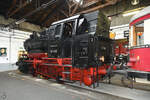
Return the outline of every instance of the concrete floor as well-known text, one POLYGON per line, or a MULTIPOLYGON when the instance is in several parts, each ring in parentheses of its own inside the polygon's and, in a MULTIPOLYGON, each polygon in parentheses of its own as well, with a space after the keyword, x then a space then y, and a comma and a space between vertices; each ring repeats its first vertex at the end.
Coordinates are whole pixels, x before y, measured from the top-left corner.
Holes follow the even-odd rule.
POLYGON ((6 63, 0 63, 0 72, 7 71, 15 70, 19 67, 15 65, 15 62, 14 64, 6 63))
MULTIPOLYGON (((147 81, 147 79, 136 78, 136 82, 134 82, 133 88, 139 90, 143 90, 150 91, 150 81, 147 81)), ((121 80, 122 76, 120 75, 115 75, 115 76, 111 78, 111 84, 123 87, 126 87, 122 84, 121 80)), ((126 82, 126 83, 130 83, 127 79, 126 82)))
POLYGON ((87 91, 80 89, 80 90, 67 87, 66 87, 63 85, 55 83, 50 81, 34 78, 30 76, 20 75, 22 74, 17 74, 13 71, 14 72, 0 72, 0 100, 129 100, 119 97, 106 94, 95 93, 88 91, 87 91))
MULTIPOLYGON (((115 86, 117 85, 106 84, 100 83, 100 87, 93 89, 100 93, 97 93, 80 89, 81 90, 69 87, 67 87, 64 85, 49 81, 45 80, 43 80, 31 77, 32 76, 23 75, 19 73, 16 71, 2 72, 4 71, 17 69, 17 66, 12 65, 8 65, 4 66, 0 66, 0 100, 125 100, 129 99, 136 100, 150 100, 150 85, 142 84, 135 84, 135 86, 139 88, 135 89, 132 89, 123 87, 115 86), (148 91, 143 91, 146 90, 148 91), (144 86, 144 90, 143 88, 144 86)), ((115 84, 120 85, 119 81, 121 80, 117 77, 116 77, 112 79, 112 84, 115 84)))

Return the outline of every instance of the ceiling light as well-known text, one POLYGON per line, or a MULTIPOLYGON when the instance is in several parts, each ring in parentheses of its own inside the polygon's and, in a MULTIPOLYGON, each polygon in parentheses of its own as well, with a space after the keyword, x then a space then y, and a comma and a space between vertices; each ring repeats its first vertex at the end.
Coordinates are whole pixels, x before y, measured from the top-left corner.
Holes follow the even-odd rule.
POLYGON ((140 1, 138 0, 132 0, 131 3, 133 5, 135 5, 139 4, 140 1))
POLYGON ((22 19, 18 21, 14 23, 16 24, 20 24, 26 21, 26 19, 22 18, 24 19, 22 19))
POLYGON ((129 16, 134 15, 140 12, 140 10, 141 10, 146 7, 141 7, 139 8, 138 8, 130 10, 123 12, 123 16, 129 16))
POLYGON ((138 11, 133 11, 135 12, 125 13, 123 15, 124 17, 134 15, 140 12, 138 11))
POLYGON ((74 1, 79 2, 81 0, 76 0, 74 1))
POLYGON ((74 2, 79 3, 80 3, 81 6, 83 4, 83 0, 79 1, 81 0, 74 0, 74 2))

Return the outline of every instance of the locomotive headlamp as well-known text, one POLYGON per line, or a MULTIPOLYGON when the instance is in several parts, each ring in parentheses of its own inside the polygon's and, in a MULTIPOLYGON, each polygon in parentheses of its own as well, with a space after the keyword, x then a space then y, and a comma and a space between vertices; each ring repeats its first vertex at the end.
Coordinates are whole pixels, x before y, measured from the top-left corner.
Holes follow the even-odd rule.
POLYGON ((112 32, 110 32, 109 36, 111 39, 115 39, 116 35, 116 33, 112 32))
POLYGON ((140 10, 141 10, 146 7, 141 7, 139 8, 138 8, 130 10, 123 12, 123 15, 124 17, 134 15, 140 12, 140 10))
POLYGON ((105 61, 105 57, 103 56, 102 56, 98 59, 103 62, 105 61))
POLYGON ((45 55, 48 55, 48 53, 45 53, 45 55))
POLYGON ((114 61, 116 61, 116 57, 114 57, 114 61))

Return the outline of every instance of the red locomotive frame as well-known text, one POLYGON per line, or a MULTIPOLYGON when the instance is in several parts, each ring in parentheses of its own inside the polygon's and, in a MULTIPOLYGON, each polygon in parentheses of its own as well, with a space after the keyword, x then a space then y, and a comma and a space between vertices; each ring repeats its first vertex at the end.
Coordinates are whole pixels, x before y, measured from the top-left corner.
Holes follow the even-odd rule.
MULTIPOLYGON (((50 78, 54 79, 58 81, 60 80, 64 81, 68 81, 73 82, 78 81, 80 82, 80 86, 83 82, 86 86, 90 86, 95 83, 102 79, 102 76, 107 74, 107 69, 111 67, 111 66, 106 65, 95 67, 80 69, 82 68, 76 68, 72 67, 71 62, 72 59, 70 58, 48 58, 47 54, 45 53, 31 53, 33 54, 28 54, 27 57, 31 60, 25 60, 25 62, 30 63, 30 69, 34 69, 34 71, 33 75, 35 76, 42 75, 43 77, 50 78)), ((113 69, 116 69, 116 66, 113 66, 113 69)), ((30 71, 31 73, 31 70, 30 71)))

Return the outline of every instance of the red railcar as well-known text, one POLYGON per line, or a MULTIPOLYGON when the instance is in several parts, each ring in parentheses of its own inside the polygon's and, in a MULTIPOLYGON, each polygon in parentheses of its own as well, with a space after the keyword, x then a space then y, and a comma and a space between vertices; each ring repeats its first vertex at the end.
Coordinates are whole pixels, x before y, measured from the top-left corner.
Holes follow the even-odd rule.
MULTIPOLYGON (((129 78, 133 79, 137 77, 138 78, 148 78, 146 79, 150 80, 150 63, 149 58, 150 60, 150 53, 149 55, 150 49, 150 38, 149 40, 150 34, 150 28, 149 30, 150 22, 150 6, 145 8, 137 14, 132 17, 130 23, 130 32, 127 32, 126 31, 124 35, 128 37, 127 40, 129 40, 129 43, 124 41, 116 42, 116 46, 115 51, 117 60, 117 64, 119 63, 125 74, 125 77, 126 75, 128 79, 129 78), (127 35, 126 33, 127 33, 129 34, 127 35)), ((122 73, 122 69, 118 70, 120 71, 116 71, 119 73, 122 73)))
POLYGON ((128 67, 129 66, 133 69, 139 71, 141 71, 150 72, 150 63, 149 58, 150 60, 150 53, 149 55, 150 49, 150 38, 149 40, 150 34, 150 28, 149 30, 150 22, 150 6, 143 9, 143 10, 134 16, 132 18, 130 24, 131 33, 130 34, 130 59, 128 63, 128 67))

